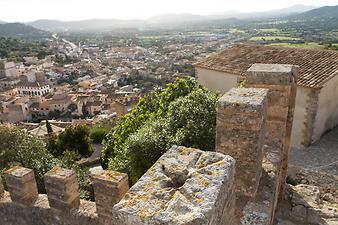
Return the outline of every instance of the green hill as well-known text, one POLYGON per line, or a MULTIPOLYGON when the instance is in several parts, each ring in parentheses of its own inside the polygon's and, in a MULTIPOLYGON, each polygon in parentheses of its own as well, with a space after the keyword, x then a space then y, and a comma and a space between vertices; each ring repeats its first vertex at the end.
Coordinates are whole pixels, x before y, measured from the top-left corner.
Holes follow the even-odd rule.
POLYGON ((336 6, 326 6, 315 9, 299 14, 295 16, 295 18, 304 19, 319 19, 330 18, 334 18, 338 19, 338 5, 336 6))
POLYGON ((301 28, 310 30, 319 29, 324 31, 331 32, 338 31, 338 5, 336 6, 326 6, 311 10, 303 13, 288 17, 289 22, 298 23, 298 24, 302 24, 301 28))
POLYGON ((21 23, 7 23, 3 24, 0 24, 0 37, 10 37, 15 38, 34 39, 41 39, 46 38, 50 36, 50 33, 35 28, 21 23))

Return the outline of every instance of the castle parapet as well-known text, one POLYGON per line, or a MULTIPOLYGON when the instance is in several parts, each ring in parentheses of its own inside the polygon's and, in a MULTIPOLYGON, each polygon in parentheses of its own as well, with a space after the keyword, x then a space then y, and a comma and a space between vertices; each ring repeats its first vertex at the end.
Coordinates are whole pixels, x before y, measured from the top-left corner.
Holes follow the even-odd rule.
POLYGON ((273 216, 277 205, 278 199, 283 196, 284 188, 286 182, 288 163, 288 159, 294 112, 297 88, 296 82, 297 82, 299 67, 297 66, 285 64, 253 64, 248 70, 245 77, 245 87, 265 88, 269 89, 268 100, 267 125, 267 134, 265 142, 265 165, 275 174, 274 179, 274 189, 272 192, 274 193, 273 202, 271 206, 272 211, 271 213, 273 216))
MULTIPOLYGON (((74 171, 56 167, 45 175, 45 184, 47 195, 38 195, 33 171, 22 167, 15 167, 5 172, 5 178, 11 199, 6 191, 0 202, 0 218, 7 224, 33 225, 37 224, 84 225, 122 225, 167 224, 250 225, 273 225, 274 215, 279 196, 285 183, 289 145, 296 91, 296 83, 298 68, 291 65, 275 65, 255 64, 247 72, 244 84, 247 88, 236 88, 225 94, 217 103, 216 152, 209 152, 191 148, 173 146, 128 190, 128 175, 108 170, 92 177, 92 181, 96 203, 79 199, 78 183, 74 171)), ((4 188, 0 183, 0 198, 4 188)))
POLYGON ((18 203, 20 203, 26 205, 33 205, 37 199, 38 197, 38 192, 34 174, 33 170, 26 168, 18 166, 17 166, 5 171, 5 178, 6 182, 10 195, 12 201, 18 203))
POLYGON ((265 135, 268 89, 240 88, 233 88, 221 98, 219 100, 217 104, 217 121, 216 144, 216 151, 232 156, 236 161, 236 173, 235 177, 236 189, 236 195, 255 196, 258 188, 262 172, 263 148, 265 137, 265 135))
POLYGON ((92 176, 92 183, 94 190, 95 199, 96 205, 96 210, 99 218, 104 224, 108 224, 112 219, 112 212, 113 206, 121 200, 127 192, 129 188, 128 178, 128 174, 111 171, 105 171, 98 175, 92 176))
POLYGON ((75 173, 71 170, 65 169, 58 167, 54 167, 53 169, 46 173, 44 177, 44 181, 50 207, 56 209, 63 211, 69 210, 71 209, 78 208, 80 204, 80 197, 78 189, 78 184, 75 173))

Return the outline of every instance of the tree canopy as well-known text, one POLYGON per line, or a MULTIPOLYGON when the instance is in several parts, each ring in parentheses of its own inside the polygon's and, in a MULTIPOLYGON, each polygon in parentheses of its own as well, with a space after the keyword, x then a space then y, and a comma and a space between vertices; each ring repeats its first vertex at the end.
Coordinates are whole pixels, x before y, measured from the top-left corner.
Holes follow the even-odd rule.
MULTIPOLYGON (((28 133, 24 130, 17 127, 5 124, 0 124, 0 141, 1 145, 0 152, 0 175, 6 170, 13 166, 18 165, 28 168, 30 168, 34 170, 36 180, 38 185, 39 193, 45 193, 45 191, 43 179, 46 172, 47 172, 55 166, 61 166, 65 168, 73 169, 76 173, 79 185, 79 189, 81 198, 89 198, 89 174, 88 170, 82 169, 77 165, 76 161, 79 157, 78 152, 66 150, 56 158, 48 150, 44 142, 28 133)), ((48 137, 57 137, 54 133, 48 137)))
POLYGON ((57 160, 50 154, 46 148, 44 143, 38 139, 29 135, 28 133, 23 130, 13 126, 1 124, 0 127, 0 141, 1 145, 0 152, 0 171, 1 173, 12 166, 17 165, 33 169, 37 180, 38 186, 40 192, 44 192, 44 188, 43 179, 44 174, 57 164, 57 160))
POLYGON ((64 152, 69 151, 75 152, 81 156, 88 157, 93 153, 93 148, 91 143, 90 134, 90 130, 87 126, 83 125, 73 125, 66 127, 65 131, 58 135, 53 134, 49 136, 47 146, 50 152, 56 157, 62 156, 64 152))
POLYGON ((103 167, 128 173, 130 178, 131 183, 135 183, 156 161, 165 152, 173 145, 181 145, 198 148, 205 150, 214 150, 215 142, 216 109, 215 105, 218 97, 217 94, 208 91, 199 87, 191 80, 177 79, 164 90, 156 89, 146 96, 142 98, 130 114, 125 115, 110 134, 108 134, 102 156, 103 167))

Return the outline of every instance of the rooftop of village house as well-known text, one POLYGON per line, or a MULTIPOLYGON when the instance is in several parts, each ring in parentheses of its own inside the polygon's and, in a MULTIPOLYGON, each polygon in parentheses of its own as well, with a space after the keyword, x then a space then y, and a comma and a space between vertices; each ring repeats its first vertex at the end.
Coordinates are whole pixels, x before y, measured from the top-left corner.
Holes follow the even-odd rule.
POLYGON ((243 76, 252 64, 258 63, 277 64, 291 64, 300 66, 297 85, 300 86, 314 88, 322 88, 324 84, 338 73, 338 51, 328 50, 291 48, 272 46, 268 46, 249 44, 239 44, 225 50, 219 54, 212 55, 204 60, 196 64, 197 67, 219 71, 243 76))

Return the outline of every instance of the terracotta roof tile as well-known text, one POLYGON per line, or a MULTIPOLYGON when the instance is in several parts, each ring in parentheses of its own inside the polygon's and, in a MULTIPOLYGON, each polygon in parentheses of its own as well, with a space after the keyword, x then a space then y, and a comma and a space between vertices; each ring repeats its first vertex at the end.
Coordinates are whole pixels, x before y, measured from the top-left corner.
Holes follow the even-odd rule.
POLYGON ((289 48, 273 46, 256 45, 246 44, 241 44, 227 49, 220 53, 209 57, 194 65, 197 67, 209 69, 244 76, 246 71, 250 68, 251 65, 256 63, 275 64, 291 64, 300 66, 299 75, 297 84, 300 86, 315 88, 322 88, 325 83, 333 77, 338 74, 338 51, 328 50, 309 49, 289 48))

